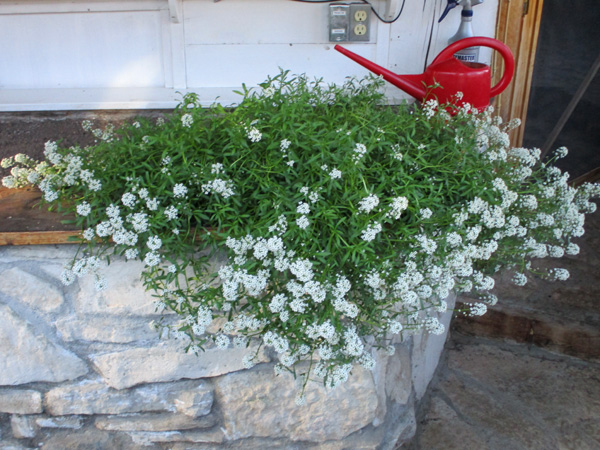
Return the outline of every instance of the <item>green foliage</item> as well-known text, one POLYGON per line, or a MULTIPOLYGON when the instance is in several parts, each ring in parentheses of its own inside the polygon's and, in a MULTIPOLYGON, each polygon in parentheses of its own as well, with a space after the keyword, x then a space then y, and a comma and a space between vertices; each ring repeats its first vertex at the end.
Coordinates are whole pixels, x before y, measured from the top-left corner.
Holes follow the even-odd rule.
MULTIPOLYGON (((179 313, 183 321, 171 332, 177 337, 189 339, 189 348, 195 351, 213 341, 218 346, 247 345, 252 337, 276 350, 281 361, 276 370, 292 369, 298 360, 311 360, 313 373, 333 387, 344 381, 355 362, 371 368, 374 363, 371 348, 390 346, 393 336, 423 328, 438 334, 444 330, 436 317, 447 308, 444 299, 453 291, 481 293, 481 303, 473 304, 472 313, 485 313, 485 303, 494 303, 492 274, 503 267, 516 270, 515 281, 522 285, 531 258, 577 253, 571 238, 583 233, 583 214, 596 208, 588 199, 599 192, 597 184, 577 190, 567 186, 567 176, 551 166, 539 165, 539 150, 509 149, 506 126, 488 112, 471 111, 469 105, 438 105, 433 99, 422 106, 385 106, 379 79, 350 80, 340 87, 281 72, 253 91, 243 87, 243 100, 232 110, 217 104, 202 109, 195 95, 186 95, 175 111, 160 124, 142 120, 117 130, 94 130, 100 142, 89 148, 61 148, 48 142, 45 163, 24 160, 4 184, 13 187, 29 181, 39 185, 48 201, 71 200, 85 237, 84 255, 64 273, 67 284, 83 273, 98 269, 98 256, 112 253, 145 261, 144 284, 158 297, 160 306, 179 313)), ((564 279, 566 273, 559 269, 548 276, 564 279)))

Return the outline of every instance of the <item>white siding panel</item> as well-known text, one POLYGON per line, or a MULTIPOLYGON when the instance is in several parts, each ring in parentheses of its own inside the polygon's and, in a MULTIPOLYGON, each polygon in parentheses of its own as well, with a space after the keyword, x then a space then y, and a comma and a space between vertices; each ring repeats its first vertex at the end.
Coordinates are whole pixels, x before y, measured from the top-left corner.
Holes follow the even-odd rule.
POLYGON ((199 44, 262 44, 285 43, 328 43, 328 7, 325 3, 311 4, 286 0, 225 0, 217 3, 209 1, 187 1, 183 3, 184 7, 186 43, 190 45, 199 44))
POLYGON ((136 87, 165 86, 162 54, 161 11, 137 11, 132 12, 77 13, 57 14, 0 15, 0 41, 2 45, 0 71, 0 87, 7 89, 29 88, 136 87))
MULTIPOLYGON (((218 98, 227 105, 239 99, 231 91, 244 83, 250 87, 279 72, 279 68, 341 84, 347 76, 364 76, 368 71, 332 49, 334 45, 328 41, 328 4, 275 0, 178 0, 174 3, 166 0, 0 0, 0 111, 139 107, 146 108, 175 106, 180 96, 177 92, 196 92, 205 105, 218 98), (180 6, 180 20, 171 20, 169 8, 175 4, 180 6)), ((443 0, 405 0, 403 14, 391 25, 382 23, 372 14, 369 43, 342 44, 353 51, 399 74, 419 74, 446 45, 447 39, 456 32, 460 19, 460 8, 454 8, 441 24, 437 22, 447 1, 443 0)), ((494 36, 498 0, 487 0, 474 8, 473 28, 477 35, 494 36)), ((391 103, 399 102, 408 96, 389 84, 387 91, 391 103)), ((373 0, 380 13, 386 9, 384 0, 373 0)), ((484 61, 490 61, 491 51, 483 51, 484 61)))
MULTIPOLYGON (((364 76, 367 71, 333 49, 333 45, 313 44, 292 45, 288 44, 264 44, 259 46, 249 45, 198 45, 188 46, 186 50, 188 65, 187 82, 191 90, 197 87, 241 86, 243 82, 249 86, 254 86, 263 81, 269 76, 273 76, 279 73, 279 68, 289 70, 293 74, 305 74, 311 77, 323 78, 327 83, 342 83, 348 75, 364 76)), ((350 49, 369 59, 375 59, 377 49, 375 45, 344 45, 350 49)))
MULTIPOLYGON (((457 7, 451 10, 444 20, 438 24, 438 20, 448 2, 435 0, 424 0, 413 2, 407 0, 403 14, 391 27, 390 38, 389 69, 401 74, 413 74, 422 73, 427 66, 448 45, 447 40, 457 32, 460 23, 461 7, 457 7)), ((488 0, 473 8, 474 15, 473 22, 474 35, 481 36, 494 37, 497 11, 499 0, 488 0)), ((491 63, 491 50, 482 49, 482 62, 491 63)))

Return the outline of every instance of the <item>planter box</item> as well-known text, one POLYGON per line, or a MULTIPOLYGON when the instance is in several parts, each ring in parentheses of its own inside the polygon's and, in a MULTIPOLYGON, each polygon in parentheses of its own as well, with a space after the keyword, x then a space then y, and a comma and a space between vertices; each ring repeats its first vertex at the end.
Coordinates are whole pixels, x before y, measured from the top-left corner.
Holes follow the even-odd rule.
MULTIPOLYGON (((2 441, 19 447, 24 438, 30 446, 43 442, 51 448, 72 448, 96 444, 104 448, 161 448, 164 444, 172 448, 271 448, 392 449, 396 444, 410 441, 416 430, 415 409, 433 375, 447 335, 414 334, 394 343, 395 355, 375 352, 376 366, 372 371, 356 367, 348 382, 333 390, 325 390, 319 383, 308 383, 305 406, 295 406, 295 382, 290 375, 274 376, 271 356, 267 351, 259 353, 260 364, 251 369, 243 369, 242 358, 249 349, 208 350, 198 355, 184 353, 184 342, 161 338, 148 324, 159 317, 151 293, 146 292, 138 277, 141 262, 115 259, 102 271, 108 282, 108 290, 96 292, 93 276, 83 277, 67 288, 60 283, 61 267, 71 260, 77 250, 76 245, 0 247, 0 298, 11 300, 0 302, 0 366, 0 426, 4 429, 2 441)), ((447 330, 453 304, 451 296, 448 311, 440 317, 447 330)), ((172 313, 162 317, 168 323, 177 319, 172 313)))

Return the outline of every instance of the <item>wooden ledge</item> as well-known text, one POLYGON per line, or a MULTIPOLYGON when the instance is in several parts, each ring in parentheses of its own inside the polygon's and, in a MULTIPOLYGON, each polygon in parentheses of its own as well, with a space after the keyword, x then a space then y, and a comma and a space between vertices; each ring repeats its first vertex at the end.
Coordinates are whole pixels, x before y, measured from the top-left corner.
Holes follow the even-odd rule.
POLYGON ((9 189, 4 187, 0 187, 0 245, 32 245, 77 243, 76 238, 79 234, 79 230, 72 225, 63 223, 66 220, 72 220, 75 216, 68 216, 53 212, 41 206, 41 192, 34 188, 9 189))
POLYGON ((35 245, 58 244, 77 243, 78 232, 72 231, 36 231, 34 232, 0 232, 0 246, 21 245, 35 245))

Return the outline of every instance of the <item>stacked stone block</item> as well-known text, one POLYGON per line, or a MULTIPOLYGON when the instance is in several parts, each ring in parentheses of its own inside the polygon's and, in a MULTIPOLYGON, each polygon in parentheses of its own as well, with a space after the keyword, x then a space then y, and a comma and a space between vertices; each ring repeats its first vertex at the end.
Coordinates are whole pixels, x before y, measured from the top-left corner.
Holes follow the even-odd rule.
MULTIPOLYGON (((162 316, 155 309, 153 295, 144 291, 138 276, 140 263, 115 261, 103 271, 109 281, 109 290, 95 292, 93 277, 83 278, 67 288, 59 282, 64 264, 70 261, 77 250, 77 246, 0 247, 0 450, 37 448, 62 450, 67 448, 146 449, 282 448, 357 449, 393 448, 397 442, 409 441, 415 432, 414 405, 422 397, 435 369, 446 336, 416 335, 397 343, 395 356, 378 355, 375 370, 355 369, 349 382, 330 392, 317 383, 308 384, 306 406, 296 407, 294 381, 291 376, 274 376, 273 357, 268 350, 261 350, 258 365, 248 370, 243 367, 242 358, 257 348, 218 350, 210 348, 198 355, 185 353, 183 343, 160 336, 149 324, 162 316)), ((167 323, 177 321, 177 316, 166 314, 163 318, 167 323)), ((447 312, 442 320, 448 325, 449 316, 447 312)))

